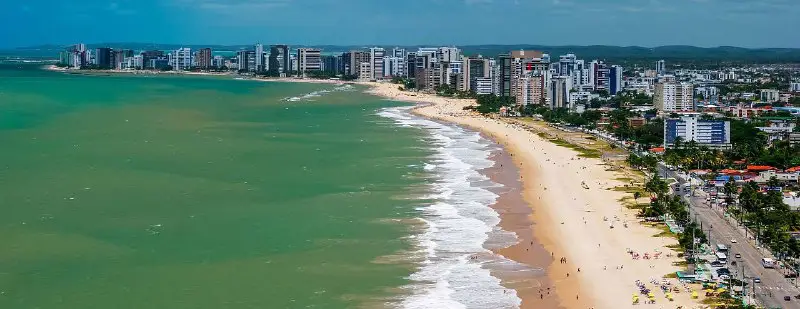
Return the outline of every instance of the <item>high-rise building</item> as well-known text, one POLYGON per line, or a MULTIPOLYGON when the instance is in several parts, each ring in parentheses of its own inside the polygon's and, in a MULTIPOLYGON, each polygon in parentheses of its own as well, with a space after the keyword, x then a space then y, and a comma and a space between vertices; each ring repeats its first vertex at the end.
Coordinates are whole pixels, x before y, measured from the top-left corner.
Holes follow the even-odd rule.
POLYGON ((693 92, 693 86, 689 83, 659 83, 655 85, 654 100, 654 106, 660 111, 672 112, 681 111, 694 111, 693 92))
POLYGON ((192 53, 191 48, 181 48, 174 51, 170 56, 170 64, 174 70, 181 71, 190 69, 193 63, 192 58, 192 53))
POLYGON ((664 146, 668 148, 675 147, 676 141, 680 138, 683 144, 692 140, 701 146, 706 146, 712 148, 728 148, 731 146, 730 131, 730 122, 719 120, 701 120, 698 114, 683 115, 680 119, 667 119, 664 123, 664 146))
POLYGON ((800 92, 800 82, 793 82, 789 84, 791 85, 790 86, 789 91, 792 92, 800 92))
POLYGON ((559 57, 558 69, 557 72, 559 76, 572 76, 573 73, 576 67, 577 58, 575 54, 567 54, 559 57))
POLYGON ((491 70, 489 60, 479 57, 477 58, 470 58, 464 57, 462 61, 462 68, 461 83, 463 86, 458 89, 462 91, 468 91, 472 90, 472 85, 475 84, 475 80, 479 78, 491 78, 491 70))
POLYGON ((237 65, 237 69, 240 73, 249 72, 250 70, 249 64, 252 62, 250 58, 252 57, 251 52, 252 51, 245 50, 241 50, 237 52, 236 61, 237 65))
POLYGON ((550 102, 550 108, 567 108, 572 109, 571 99, 570 94, 572 79, 567 76, 555 76, 551 78, 550 85, 550 89, 549 93, 551 97, 550 102))
MULTIPOLYGON (((129 59, 133 57, 133 50, 125 49, 118 50, 114 50, 112 53, 112 63, 111 65, 113 69, 120 70, 124 68, 129 67, 128 65, 129 59)), ((191 68, 191 63, 190 66, 191 68)))
POLYGON ((103 69, 111 69, 113 64, 113 50, 110 48, 104 47, 95 49, 95 64, 98 68, 103 69))
POLYGON ((656 73, 660 75, 666 73, 666 69, 665 60, 660 60, 656 62, 656 73))
POLYGON ((769 103, 773 103, 778 101, 780 96, 780 91, 775 89, 761 89, 760 92, 760 101, 763 102, 769 103))
POLYGON ((517 78, 515 82, 514 92, 513 95, 517 105, 524 106, 532 104, 537 105, 546 104, 546 89, 544 76, 540 73, 534 73, 526 76, 517 78))
POLYGON ((492 78, 488 77, 475 77, 471 79, 470 91, 471 91, 479 95, 492 94, 493 92, 493 82, 492 78))
POLYGON ((386 57, 384 60, 384 71, 383 75, 387 77, 391 76, 392 77, 401 77, 406 76, 405 72, 406 62, 405 58, 397 57, 386 57))
POLYGON ((259 72, 259 73, 267 71, 266 56, 263 44, 257 43, 254 48, 254 68, 255 72, 259 72))
POLYGON ((622 80, 623 68, 617 65, 613 65, 610 70, 609 79, 609 94, 615 95, 621 91, 623 87, 622 80))
MULTIPOLYGON (((542 88, 534 91, 534 93, 541 93, 541 98, 548 102, 547 92, 550 78, 550 64, 543 58, 544 54, 539 51, 516 50, 500 56, 500 79, 499 86, 500 96, 516 96, 520 94, 530 92, 521 88, 533 85, 542 88), (536 77, 529 80, 528 77, 536 77)), ((537 104, 542 102, 532 102, 528 99, 517 97, 518 105, 537 104)))
POLYGON ((276 76, 285 76, 290 75, 292 70, 291 59, 288 45, 272 45, 270 48, 269 60, 268 69, 271 75, 276 76))
POLYGON ((313 48, 298 48, 296 57, 297 61, 297 71, 300 76, 305 77, 307 72, 316 71, 321 71, 322 67, 321 54, 321 50, 313 48))
POLYGON ((453 47, 441 47, 437 49, 437 61, 441 63, 445 62, 449 63, 461 61, 461 52, 459 48, 453 47))
POLYGON ((609 74, 610 76, 610 70, 606 64, 601 61, 596 63, 595 70, 595 85, 594 89, 597 90, 609 91, 610 85, 609 74))
MULTIPOLYGON (((344 75, 358 76, 360 78, 362 70, 361 67, 361 63, 370 63, 371 57, 370 53, 365 51, 354 50, 352 51, 343 53, 342 55, 343 65, 342 63, 343 70, 344 75)), ((370 69, 371 71, 371 64, 370 69)))
POLYGON ((202 48, 196 52, 195 58, 196 66, 203 70, 208 70, 214 66, 212 62, 213 58, 212 57, 212 50, 209 48, 202 48))
POLYGON ((376 47, 372 47, 374 48, 370 48, 370 61, 372 73, 372 80, 378 80, 383 79, 384 69, 384 64, 385 52, 384 48, 376 47))
POLYGON ((339 70, 341 66, 340 67, 339 60, 342 58, 332 55, 323 55, 325 56, 321 56, 322 60, 322 71, 335 75, 340 74, 339 70))
POLYGON ((406 59, 406 50, 402 48, 399 48, 395 47, 392 51, 392 52, 391 56, 394 57, 406 59))

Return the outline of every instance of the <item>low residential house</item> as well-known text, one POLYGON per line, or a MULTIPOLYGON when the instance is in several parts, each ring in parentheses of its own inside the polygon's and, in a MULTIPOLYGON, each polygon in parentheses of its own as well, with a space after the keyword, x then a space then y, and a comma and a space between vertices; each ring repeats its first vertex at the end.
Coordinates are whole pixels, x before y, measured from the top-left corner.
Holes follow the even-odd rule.
POLYGON ((768 119, 765 127, 758 127, 758 129, 768 134, 769 142, 772 142, 778 140, 789 140, 789 136, 795 128, 796 124, 792 118, 780 118, 774 117, 768 119))
POLYGON ((783 183, 797 183, 800 172, 780 172, 776 170, 769 170, 760 172, 758 176, 754 179, 757 183, 762 184, 767 183, 771 178, 775 177, 779 181, 783 183))
POLYGON ((751 107, 743 105, 739 105, 737 106, 730 106, 720 110, 723 110, 729 112, 733 115, 733 117, 739 118, 743 118, 747 119, 756 117, 773 110, 770 106, 760 107, 751 107))
POLYGON ((639 128, 643 126, 647 123, 647 120, 645 118, 641 117, 632 117, 628 118, 628 123, 631 128, 639 128))
POLYGON ((796 211, 800 210, 800 197, 797 192, 784 192, 783 197, 783 202, 787 205, 788 205, 791 210, 796 211))

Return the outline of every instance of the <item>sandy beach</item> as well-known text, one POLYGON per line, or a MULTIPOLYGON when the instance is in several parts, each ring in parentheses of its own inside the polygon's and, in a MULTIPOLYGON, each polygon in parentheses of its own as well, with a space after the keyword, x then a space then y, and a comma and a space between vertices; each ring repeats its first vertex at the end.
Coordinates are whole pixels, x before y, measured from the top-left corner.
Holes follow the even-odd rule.
MULTIPOLYGON (((522 186, 524 202, 530 209, 530 221, 521 220, 519 216, 502 215, 503 227, 517 233, 521 240, 520 244, 498 252, 522 263, 542 263, 541 250, 536 250, 536 243, 543 245, 544 254, 550 253, 551 258, 546 268, 548 279, 543 284, 558 296, 558 306, 565 308, 622 308, 641 307, 664 308, 693 308, 699 305, 686 290, 673 294, 675 301, 668 301, 663 293, 653 288, 652 280, 662 281, 663 276, 682 269, 672 263, 681 261, 669 246, 678 243, 675 239, 667 237, 654 237, 660 230, 638 223, 635 210, 625 208, 621 201, 628 194, 613 189, 625 185, 619 173, 611 170, 601 159, 579 157, 578 152, 555 144, 508 120, 488 118, 463 109, 467 106, 473 105, 475 101, 444 98, 428 94, 399 91, 396 84, 380 83, 362 83, 372 87, 369 92, 392 100, 427 103, 414 110, 419 115, 465 126, 480 131, 504 146, 515 165, 519 167, 519 176, 522 186), (637 279, 655 291, 656 304, 632 304, 632 295, 638 294, 637 279), (657 259, 634 259, 629 251, 640 254, 659 255, 657 259), (532 227, 526 230, 525 223, 532 227)), ((532 282, 529 286, 509 284, 523 300, 522 308, 553 308, 553 300, 541 297, 532 282)), ((498 212, 516 209, 513 205, 497 205, 498 212)), ((498 203, 515 203, 513 199, 503 198, 498 203)))

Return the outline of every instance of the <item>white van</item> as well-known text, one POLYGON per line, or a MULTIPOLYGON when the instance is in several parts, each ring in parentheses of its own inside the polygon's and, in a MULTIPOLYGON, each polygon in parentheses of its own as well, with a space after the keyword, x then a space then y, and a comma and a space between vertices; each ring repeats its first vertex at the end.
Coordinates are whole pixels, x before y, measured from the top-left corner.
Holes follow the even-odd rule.
POLYGON ((770 258, 762 258, 761 261, 762 266, 765 268, 774 268, 776 264, 774 260, 770 258))

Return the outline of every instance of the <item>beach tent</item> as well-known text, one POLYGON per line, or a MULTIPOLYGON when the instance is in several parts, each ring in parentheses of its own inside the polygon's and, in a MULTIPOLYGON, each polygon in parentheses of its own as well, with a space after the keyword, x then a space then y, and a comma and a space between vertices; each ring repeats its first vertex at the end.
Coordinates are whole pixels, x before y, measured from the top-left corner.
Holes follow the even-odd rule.
POLYGON ((691 295, 692 299, 697 299, 699 296, 697 292, 698 291, 692 291, 691 295))

